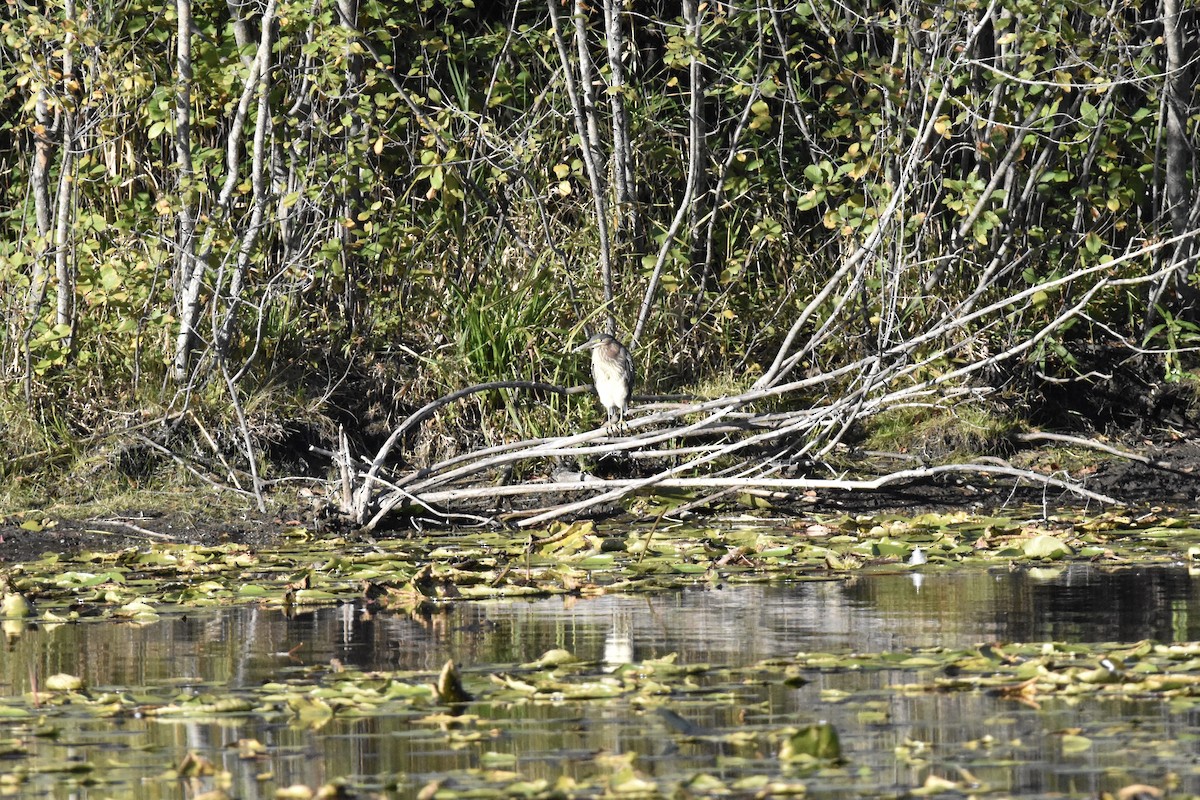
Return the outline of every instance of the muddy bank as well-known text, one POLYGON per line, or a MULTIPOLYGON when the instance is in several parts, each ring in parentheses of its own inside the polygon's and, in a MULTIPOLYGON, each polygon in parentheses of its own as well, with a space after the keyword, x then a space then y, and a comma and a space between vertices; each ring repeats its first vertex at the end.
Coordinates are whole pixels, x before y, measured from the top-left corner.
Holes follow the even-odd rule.
MULTIPOLYGON (((31 511, 6 517, 0 524, 0 564, 34 560, 46 553, 75 554, 88 551, 109 552, 166 541, 207 546, 229 543, 243 544, 255 549, 277 548, 291 537, 327 536, 391 538, 410 535, 401 518, 395 528, 364 535, 325 513, 300 505, 265 515, 240 514, 233 516, 158 513, 153 509, 140 509, 101 518, 74 518, 31 511)), ((906 513, 958 510, 981 514, 1022 506, 1049 510, 1087 508, 1085 500, 1065 492, 1027 485, 1014 488, 1012 480, 969 474, 948 475, 872 492, 831 491, 801 495, 761 512, 775 518, 887 512, 906 513)), ((1109 456, 1069 475, 1088 489, 1120 499, 1133 509, 1195 511, 1200 505, 1200 442, 1184 439, 1140 451, 1170 467, 1163 468, 1109 456)), ((1053 451, 1040 451, 1038 470, 1049 473, 1060 467, 1053 461, 1053 451)), ((615 506, 601 515, 615 523, 627 514, 615 506)), ((746 509, 729 505, 714 514, 744 513, 746 509)), ((513 536, 525 537, 529 534, 514 528, 513 536)))
POLYGON ((30 513, 22 520, 11 518, 0 524, 0 564, 34 560, 47 553, 70 555, 91 551, 108 552, 166 542, 209 546, 226 543, 241 543, 257 549, 278 546, 293 525, 276 517, 213 524, 183 516, 163 515, 146 512, 96 519, 70 519, 30 513))

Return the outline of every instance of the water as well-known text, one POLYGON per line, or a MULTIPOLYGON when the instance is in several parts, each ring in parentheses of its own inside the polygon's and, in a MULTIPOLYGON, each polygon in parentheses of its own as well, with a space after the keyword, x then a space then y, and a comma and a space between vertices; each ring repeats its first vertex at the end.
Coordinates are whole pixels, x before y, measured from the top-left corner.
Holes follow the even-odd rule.
POLYGON ((961 768, 996 791, 1029 796, 1091 795, 1136 781, 1160 784, 1173 771, 1186 792, 1200 791, 1190 744, 1200 733, 1200 712, 1159 699, 1090 698, 1080 703, 1057 697, 1034 707, 983 692, 897 691, 896 685, 936 678, 909 670, 804 672, 804 682, 783 682, 778 672, 699 671, 690 689, 659 698, 621 696, 604 702, 490 702, 490 674, 511 673, 555 647, 594 663, 597 677, 621 664, 675 655, 678 664, 740 669, 801 653, 904 652, 917 648, 963 648, 987 642, 1167 642, 1200 640, 1198 581, 1181 568, 1102 570, 1078 565, 1052 570, 859 575, 848 580, 697 588, 663 594, 452 604, 432 614, 368 614, 349 604, 296 614, 245 606, 171 614, 146 627, 101 621, 24 630, 0 654, 0 700, 28 693, 35 677, 66 673, 82 676, 93 694, 126 691, 154 706, 197 693, 254 690, 267 682, 302 678, 335 661, 352 670, 416 673, 429 682, 450 657, 484 699, 469 706, 462 726, 429 721, 433 705, 387 716, 330 720, 316 728, 259 716, 163 721, 128 713, 117 719, 60 713, 44 723, 53 730, 0 719, 0 739, 20 740, 26 754, 0 763, 0 794, 34 797, 183 797, 190 787, 162 775, 192 751, 230 774, 230 796, 273 797, 277 788, 345 779, 360 792, 385 791, 411 798, 431 781, 442 780, 444 789, 477 787, 481 769, 498 765, 531 779, 591 781, 618 770, 620 758, 634 753, 639 774, 668 788, 704 772, 724 782, 766 773, 804 782, 811 795, 892 796, 920 787, 930 776, 961 780, 961 768), (838 728, 847 764, 812 775, 792 775, 775 760, 775 732, 823 720, 838 728), (1093 741, 1083 753, 1067 752, 1062 733, 1077 729, 1093 741), (736 730, 761 735, 748 749, 713 740, 736 730), (231 744, 255 739, 267 748, 259 758, 243 758, 231 744), (86 764, 86 779, 68 769, 86 764))

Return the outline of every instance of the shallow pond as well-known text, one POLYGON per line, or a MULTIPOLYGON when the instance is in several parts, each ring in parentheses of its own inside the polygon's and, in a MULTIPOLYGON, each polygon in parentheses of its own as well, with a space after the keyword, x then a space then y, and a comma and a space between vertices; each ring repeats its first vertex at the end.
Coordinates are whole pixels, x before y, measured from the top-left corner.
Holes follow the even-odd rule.
POLYGON ((1034 797, 1091 796, 1137 782, 1173 788, 1176 794, 1200 794, 1200 709, 1190 675, 1200 672, 1200 653, 1149 645, 1200 641, 1200 580, 1181 567, 1101 568, 1078 563, 1052 568, 868 572, 837 580, 704 585, 652 594, 451 602, 410 613, 369 612, 355 602, 300 611, 252 605, 166 611, 142 624, 108 619, 57 625, 13 623, 0 661, 0 794, 30 797, 189 797, 214 789, 241 798, 297 796, 333 781, 354 795, 395 797, 664 795, 743 796, 786 794, 849 797, 951 792, 1034 797), (452 658, 473 701, 451 709, 425 688, 452 658), (796 753, 811 731, 837 731, 841 755, 796 753), (1161 674, 1178 666, 1171 684, 1126 680, 1124 670, 1161 674), (56 674, 77 676, 83 684, 51 691, 47 681, 56 674))

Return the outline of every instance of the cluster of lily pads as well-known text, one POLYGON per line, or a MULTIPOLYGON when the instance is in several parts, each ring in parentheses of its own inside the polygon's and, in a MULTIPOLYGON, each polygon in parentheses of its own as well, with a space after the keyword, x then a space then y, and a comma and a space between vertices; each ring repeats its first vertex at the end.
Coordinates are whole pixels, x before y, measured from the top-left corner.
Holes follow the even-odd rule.
MULTIPOLYGON (((586 522, 558 525, 534 535, 482 530, 386 539, 321 538, 301 529, 288 531, 271 551, 234 543, 210 547, 153 542, 119 551, 47 556, 1 569, 3 630, 13 639, 33 624, 43 629, 107 619, 141 626, 189 608, 242 602, 283 609, 352 602, 372 611, 407 611, 479 599, 521 596, 651 592, 691 585, 759 581, 838 579, 865 570, 934 571, 962 564, 1040 565, 1080 559, 1113 566, 1188 561, 1200 551, 1198 521, 1154 515, 1041 518, 948 516, 852 517, 771 525, 751 519, 708 528, 656 523, 608 529, 586 522)), ((18 766, 0 771, 0 784, 19 785, 46 765, 20 766, 39 737, 54 736, 60 722, 74 717, 135 719, 163 723, 245 719, 309 730, 377 716, 403 720, 452 746, 485 746, 495 721, 478 713, 480 707, 618 702, 654 718, 681 745, 719 746, 738 776, 700 772, 666 784, 640 771, 633 758, 601 757, 586 778, 524 776, 512 755, 485 750, 480 767, 417 786, 421 800, 475 796, 768 796, 806 793, 807 781, 845 772, 846 761, 835 725, 818 721, 708 729, 695 726, 675 711, 681 702, 742 703, 739 686, 800 686, 822 673, 886 671, 890 691, 903 694, 986 693, 1024 708, 1088 698, 1155 698, 1189 704, 1200 695, 1200 645, 1140 643, 1089 646, 1037 643, 870 653, 805 653, 742 667, 679 664, 673 656, 610 667, 555 649, 534 662, 461 675, 451 663, 439 674, 346 670, 336 663, 291 670, 281 679, 238 690, 144 691, 89 687, 81 677, 64 673, 40 677, 26 694, 0 697, 0 723, 8 733, 0 747, 18 766)), ((216 798, 223 793, 221 771, 194 754, 165 770, 163 778, 192 781, 216 798)), ((911 793, 978 792, 970 777, 931 775, 911 793)), ((333 785, 279 796, 339 796, 347 787, 333 785)), ((1063 749, 1087 750, 1091 740, 1079 732, 1062 736, 1063 749)), ((261 744, 242 739, 238 757, 262 758, 261 744)))
POLYGON ((708 528, 666 523, 604 529, 589 521, 555 525, 534 535, 503 530, 480 530, 374 540, 320 537, 300 528, 283 533, 280 547, 262 551, 243 544, 199 546, 158 542, 111 552, 85 552, 69 557, 51 553, 38 560, 0 567, 4 618, 62 622, 98 615, 151 621, 158 606, 198 606, 236 602, 297 606, 345 602, 364 598, 379 606, 404 609, 432 602, 553 594, 654 591, 702 582, 830 579, 863 569, 936 569, 953 564, 1032 564, 1081 558, 1107 564, 1172 562, 1200 553, 1200 521, 1149 514, 1138 518, 1116 514, 1024 520, 1019 517, 972 517, 966 514, 928 514, 916 517, 850 517, 769 525, 755 519, 708 528))
MULTIPOLYGON (((251 718, 260 723, 316 730, 378 716, 399 720, 450 747, 483 747, 480 767, 444 776, 424 787, 426 800, 479 796, 563 797, 568 796, 661 796, 683 792, 693 796, 805 794, 807 780, 853 783, 835 725, 817 720, 802 724, 757 724, 710 728, 691 722, 678 711, 699 703, 755 708, 749 687, 801 685, 821 673, 876 671, 889 675, 890 691, 905 694, 984 692, 1033 708, 1048 698, 1075 702, 1085 697, 1166 697, 1194 703, 1200 692, 1200 644, 1168 646, 1142 642, 1130 646, 988 645, 967 649, 930 648, 902 653, 804 653, 737 668, 679 663, 673 655, 610 668, 562 650, 549 651, 536 661, 501 670, 461 675, 451 661, 437 676, 408 672, 361 672, 328 665, 291 670, 287 678, 233 691, 131 691, 91 689, 79 676, 51 675, 33 692, 0 700, 0 720, 12 737, 2 742, 9 759, 26 756, 37 737, 52 736, 73 717, 141 719, 163 723, 205 723, 251 718), (680 746, 703 746, 719 753, 727 774, 733 766, 741 776, 733 779, 700 772, 667 784, 641 772, 633 755, 597 757, 587 780, 564 777, 554 781, 522 775, 515 756, 486 749, 495 736, 496 719, 478 710, 526 705, 602 704, 615 702, 649 718, 680 746)), ((206 790, 229 779, 194 753, 160 775, 164 780, 203 779, 206 790)), ((953 779, 933 774, 912 793, 979 792, 961 773, 953 779)), ((1079 731, 1061 731, 1060 746, 1068 753, 1086 752, 1093 742, 1079 731)), ((267 760, 268 750, 256 740, 237 740, 238 758, 267 760)), ((901 763, 925 764, 930 756, 919 741, 895 753, 901 763)), ((16 785, 30 777, 22 768, 10 769, 0 779, 16 785)), ((341 796, 345 783, 326 788, 327 796, 341 796)), ((847 702, 832 691, 826 702, 847 702)))

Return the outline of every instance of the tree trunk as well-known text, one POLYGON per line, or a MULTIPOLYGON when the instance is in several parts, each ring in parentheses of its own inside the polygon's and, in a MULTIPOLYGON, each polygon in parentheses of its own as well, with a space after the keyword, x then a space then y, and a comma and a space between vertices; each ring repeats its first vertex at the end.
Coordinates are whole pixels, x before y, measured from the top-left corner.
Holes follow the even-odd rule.
POLYGON ((252 88, 257 97, 257 114, 250 168, 252 195, 249 219, 244 231, 226 297, 227 307, 224 320, 215 334, 216 356, 222 363, 228 358, 232 339, 237 329, 241 297, 254 249, 259 239, 270 190, 267 151, 271 114, 270 99, 271 51, 273 43, 275 0, 269 0, 262 17, 259 46, 255 60, 257 68, 250 71, 257 81, 252 88))
MULTIPOLYGON (((1192 202, 1190 184, 1187 173, 1192 164, 1192 154, 1188 146, 1186 127, 1187 108, 1184 95, 1187 64, 1185 59, 1179 0, 1162 0, 1163 40, 1165 47, 1165 72, 1162 96, 1162 122, 1160 133, 1163 155, 1162 215, 1168 218, 1172 236, 1180 236, 1187 232, 1192 202)), ((1150 331, 1160 318, 1160 306, 1166 306, 1174 317, 1193 321, 1200 310, 1197 290, 1189 282, 1189 258, 1193 250, 1193 237, 1187 237, 1176 242, 1164 255, 1171 267, 1162 280, 1148 293, 1143 332, 1150 331)))
POLYGON ((608 331, 615 334, 615 320, 612 305, 614 296, 612 276, 607 194, 598 151, 598 126, 596 122, 594 102, 588 102, 587 98, 593 94, 590 88, 590 57, 587 53, 586 38, 581 32, 585 29, 584 8, 577 8, 576 25, 576 41, 582 62, 578 76, 572 69, 556 0, 547 0, 553 31, 553 36, 563 67, 564 81, 571 104, 577 134, 579 138, 586 172, 588 176, 594 206, 599 246, 600 271, 604 294, 608 331))
POLYGON ((634 172, 628 110, 625 95, 626 88, 622 58, 624 46, 624 32, 618 0, 604 0, 603 4, 609 73, 608 88, 613 135, 612 170, 617 211, 618 232, 635 236, 638 226, 637 212, 634 203, 634 172))
POLYGON ((700 53, 703 46, 701 24, 702 9, 699 4, 685 1, 681 6, 686 27, 696 49, 689 61, 689 165, 688 179, 691 185, 685 189, 690 199, 688 217, 687 243, 690 266, 694 269, 697 264, 701 264, 701 273, 706 272, 704 268, 706 256, 703 231, 704 205, 699 201, 705 192, 708 174, 706 167, 708 159, 705 114, 704 116, 705 90, 704 65, 700 53))
MULTIPOLYGON (((1187 232, 1192 199, 1188 172, 1193 166, 1193 153, 1188 144, 1186 127, 1187 109, 1185 94, 1186 68, 1179 0, 1163 0, 1163 33, 1166 49, 1166 133, 1165 192, 1172 234, 1177 236, 1187 232)), ((1178 285, 1186 312, 1191 316, 1196 312, 1196 290, 1188 285, 1186 267, 1192 250, 1193 241, 1189 238, 1176 243, 1173 255, 1174 264, 1179 268, 1178 285)))
MULTIPOLYGON (((343 216, 352 224, 340 226, 343 238, 341 252, 343 271, 342 303, 350 330, 354 330, 358 317, 357 308, 359 303, 357 283, 358 264, 356 244, 356 227, 359 223, 358 216, 362 207, 362 193, 360 187, 368 177, 360 172, 352 175, 348 170, 343 196, 343 216)), ((346 61, 344 98, 345 112, 349 119, 343 147, 348 166, 361 163, 364 126, 357 105, 363 82, 363 59, 354 48, 348 48, 346 61)), ((349 38, 357 28, 359 0, 337 0, 342 25, 347 31, 349 38)))
POLYGON ((205 260, 196 256, 195 233, 195 214, 192 203, 193 168, 191 155, 190 124, 191 87, 192 79, 191 38, 192 21, 190 0, 176 0, 177 36, 175 126, 174 142, 181 206, 177 216, 176 266, 173 283, 179 323, 173 357, 173 378, 180 383, 187 379, 196 342, 196 327, 200 314, 200 291, 205 269, 205 260))
POLYGON ((601 237, 601 278, 604 290, 604 300, 607 313, 606 331, 610 334, 615 334, 614 284, 611 260, 611 242, 608 225, 609 208, 607 175, 601 168, 605 161, 601 148, 593 66, 587 39, 587 25, 589 5, 583 0, 575 0, 573 19, 578 62, 578 81, 586 129, 580 131, 581 146, 591 152, 591 161, 596 167, 593 183, 593 191, 596 195, 597 220, 598 232, 601 237))
POLYGON ((59 89, 62 93, 60 170, 56 202, 55 269, 57 287, 56 324, 72 330, 61 344, 69 354, 73 346, 75 317, 75 284, 70 231, 72 215, 72 201, 74 185, 73 166, 75 154, 75 123, 77 99, 73 96, 68 99, 65 82, 74 79, 73 51, 76 10, 75 0, 64 0, 64 19, 66 30, 63 41, 62 70, 65 85, 59 89))
POLYGON ((34 143, 32 163, 30 173, 30 189, 34 199, 37 234, 42 243, 40 256, 33 261, 26 307, 28 319, 26 325, 32 325, 39 314, 44 300, 49 274, 45 261, 49 253, 52 229, 52 218, 48 185, 49 180, 48 173, 54 147, 51 115, 47 101, 47 93, 45 88, 38 90, 34 108, 35 122, 33 129, 34 143))
MULTIPOLYGON (((226 5, 230 15, 231 24, 234 34, 235 41, 239 49, 243 50, 253 43, 250 26, 248 22, 249 15, 246 8, 248 2, 238 2, 238 0, 226 0, 226 5)), ((242 53, 242 62, 248 65, 252 57, 242 53)))
MULTIPOLYGON (((71 240, 72 201, 74 184, 73 176, 74 156, 74 110, 64 108, 62 120, 62 152, 56 201, 54 245, 56 282, 57 286, 56 325, 74 328, 75 287, 71 240)), ((64 345, 68 351, 72 348, 73 335, 68 335, 64 345)))

